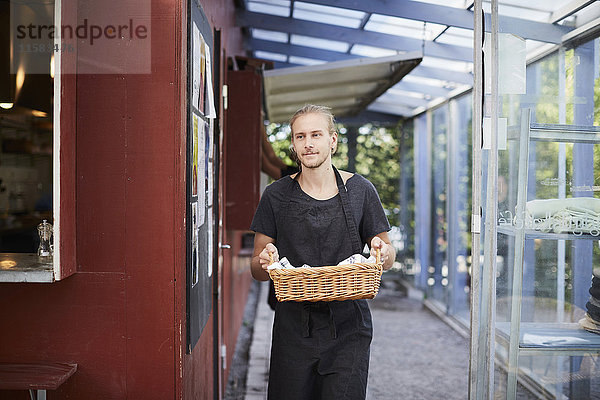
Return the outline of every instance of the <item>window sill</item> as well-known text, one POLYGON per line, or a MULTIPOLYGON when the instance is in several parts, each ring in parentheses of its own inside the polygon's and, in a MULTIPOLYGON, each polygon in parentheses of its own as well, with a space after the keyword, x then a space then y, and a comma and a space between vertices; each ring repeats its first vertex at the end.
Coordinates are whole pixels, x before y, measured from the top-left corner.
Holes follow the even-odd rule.
POLYGON ((0 253, 0 282, 24 282, 51 283, 55 281, 53 266, 52 262, 41 261, 39 256, 34 253, 0 253))

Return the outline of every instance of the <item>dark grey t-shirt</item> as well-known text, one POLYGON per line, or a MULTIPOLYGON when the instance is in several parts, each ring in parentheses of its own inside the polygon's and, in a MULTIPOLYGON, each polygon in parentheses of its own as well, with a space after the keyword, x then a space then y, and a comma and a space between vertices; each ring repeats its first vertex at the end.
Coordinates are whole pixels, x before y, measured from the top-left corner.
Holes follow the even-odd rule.
MULTIPOLYGON (((351 211, 356 223, 362 243, 363 248, 368 239, 376 235, 390 230, 390 226, 385 214, 376 190, 372 183, 358 174, 354 174, 346 183, 351 211)), ((261 198, 250 227, 252 231, 261 233, 272 238, 276 241, 278 236, 276 222, 279 215, 284 209, 288 202, 286 197, 291 178, 286 176, 267 186, 261 198)), ((303 195, 318 208, 328 201, 316 200, 305 194, 303 195)), ((339 193, 334 199, 338 199, 339 193)))

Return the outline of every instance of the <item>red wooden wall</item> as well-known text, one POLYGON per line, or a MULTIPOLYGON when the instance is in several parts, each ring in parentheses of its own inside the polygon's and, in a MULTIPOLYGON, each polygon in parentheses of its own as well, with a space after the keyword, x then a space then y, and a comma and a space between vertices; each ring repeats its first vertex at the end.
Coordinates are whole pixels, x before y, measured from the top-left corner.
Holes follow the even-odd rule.
MULTIPOLYGON (((70 205, 61 210, 65 218, 64 232, 69 240, 63 253, 76 267, 76 274, 52 284, 0 283, 0 322, 0 362, 72 362, 78 364, 78 371, 59 390, 48 393, 48 399, 212 399, 214 378, 223 386, 227 375, 213 376, 213 312, 192 355, 185 355, 185 123, 187 116, 185 108, 186 45, 186 4, 175 0, 151 0, 151 10, 138 9, 151 20, 152 36, 151 74, 123 75, 70 75, 63 79, 62 139, 71 178, 61 181, 72 186, 65 196, 70 205)), ((220 299, 219 312, 224 313, 218 332, 229 353, 233 351, 249 282, 249 269, 232 271, 234 251, 225 251, 218 274, 221 284, 232 288, 220 299)), ((224 48, 220 57, 241 53, 241 35, 234 25, 234 1, 200 0, 213 27, 222 30, 224 48)), ((64 15, 75 13, 78 7, 98 7, 98 12, 110 11, 109 3, 78 0, 62 0, 64 15)), ((0 399, 29 398, 27 393, 0 392, 0 399)), ((222 173, 221 190, 227 184, 222 173)), ((221 243, 229 239, 221 232, 221 243)))

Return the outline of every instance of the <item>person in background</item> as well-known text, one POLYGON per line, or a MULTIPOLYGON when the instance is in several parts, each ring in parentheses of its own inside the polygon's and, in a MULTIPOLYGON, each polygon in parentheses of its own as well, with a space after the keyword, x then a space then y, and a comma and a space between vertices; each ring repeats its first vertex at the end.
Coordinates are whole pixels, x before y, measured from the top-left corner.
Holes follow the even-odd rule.
MULTIPOLYGON (((263 281, 270 279, 267 270, 272 258, 277 261, 282 254, 293 265, 300 266, 304 264, 315 266, 335 265, 352 255, 361 253, 367 243, 373 256, 379 248, 384 269, 389 269, 395 258, 395 251, 388 238, 389 225, 375 187, 366 179, 360 175, 338 170, 332 165, 331 156, 336 151, 338 137, 332 113, 328 107, 307 104, 295 113, 290 121, 293 154, 300 163, 300 172, 277 180, 266 188, 255 213, 250 229, 255 232, 254 247, 251 269, 254 278, 263 281)), ((372 326, 370 310, 365 299, 327 302, 280 302, 276 303, 269 376, 268 398, 292 400, 329 399, 365 399, 366 393, 372 326)))
POLYGON ((261 135, 262 135, 261 142, 262 151, 261 164, 261 170, 273 179, 277 180, 285 176, 298 172, 298 168, 294 166, 290 166, 283 162, 275 153, 271 144, 268 139, 265 127, 263 124, 260 130, 262 130, 261 135))

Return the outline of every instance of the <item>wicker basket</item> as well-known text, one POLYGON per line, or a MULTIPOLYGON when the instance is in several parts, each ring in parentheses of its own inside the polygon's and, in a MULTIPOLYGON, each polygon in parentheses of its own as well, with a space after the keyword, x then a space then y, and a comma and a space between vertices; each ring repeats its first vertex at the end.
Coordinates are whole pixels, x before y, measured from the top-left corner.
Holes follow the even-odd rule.
POLYGON ((270 276, 274 283, 275 293, 278 301, 336 301, 374 298, 378 292, 382 270, 382 263, 378 250, 376 263, 360 263, 318 267, 305 267, 289 269, 272 269, 268 271, 270 276))

